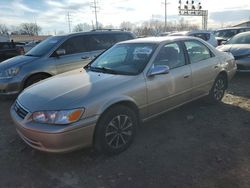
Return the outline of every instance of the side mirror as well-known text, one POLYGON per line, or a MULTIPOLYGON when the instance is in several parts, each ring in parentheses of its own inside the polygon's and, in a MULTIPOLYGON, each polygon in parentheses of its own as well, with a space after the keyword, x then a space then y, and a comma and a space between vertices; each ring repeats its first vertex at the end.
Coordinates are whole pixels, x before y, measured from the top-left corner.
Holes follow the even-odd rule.
POLYGON ((148 73, 149 78, 151 76, 163 74, 168 74, 170 69, 167 65, 153 65, 150 69, 148 73))
POLYGON ((66 53, 65 49, 59 49, 56 51, 56 55, 59 56, 65 55, 66 53))

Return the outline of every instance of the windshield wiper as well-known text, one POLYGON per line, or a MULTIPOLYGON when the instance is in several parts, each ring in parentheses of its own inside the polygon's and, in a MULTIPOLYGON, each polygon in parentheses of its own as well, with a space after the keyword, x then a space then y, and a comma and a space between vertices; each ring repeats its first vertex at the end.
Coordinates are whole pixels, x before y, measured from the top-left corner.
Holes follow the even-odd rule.
POLYGON ((103 67, 96 67, 88 66, 87 68, 91 70, 91 71, 95 71, 100 72, 112 74, 118 74, 119 72, 109 68, 103 67))

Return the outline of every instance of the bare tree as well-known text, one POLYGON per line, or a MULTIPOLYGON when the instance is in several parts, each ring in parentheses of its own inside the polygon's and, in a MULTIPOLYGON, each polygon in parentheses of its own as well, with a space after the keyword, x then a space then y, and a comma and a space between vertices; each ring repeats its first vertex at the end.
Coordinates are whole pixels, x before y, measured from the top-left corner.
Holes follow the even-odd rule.
POLYGON ((2 24, 0 24, 0 34, 3 35, 8 35, 9 29, 6 25, 2 24))
POLYGON ((91 30, 92 27, 90 27, 92 26, 86 23, 79 23, 81 24, 77 24, 74 28, 73 31, 76 32, 87 31, 91 30))
POLYGON ((19 28, 21 33, 23 34, 30 35, 38 35, 38 33, 42 30, 40 26, 39 26, 35 23, 23 23, 19 26, 21 27, 19 28))
POLYGON ((120 25, 120 28, 128 31, 131 31, 135 28, 135 24, 132 23, 127 21, 123 21, 120 25))
POLYGON ((103 29, 115 29, 115 27, 111 24, 103 26, 103 29))

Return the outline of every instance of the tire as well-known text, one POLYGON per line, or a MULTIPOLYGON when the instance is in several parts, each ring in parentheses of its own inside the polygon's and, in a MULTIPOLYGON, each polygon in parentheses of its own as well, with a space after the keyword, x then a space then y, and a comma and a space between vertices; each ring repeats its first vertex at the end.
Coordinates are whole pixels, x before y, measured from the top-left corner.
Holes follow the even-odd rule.
POLYGON ((95 138, 94 142, 95 148, 98 152, 110 155, 118 154, 122 152, 128 148, 132 143, 134 139, 136 132, 136 128, 138 123, 136 115, 136 113, 128 107, 119 105, 120 106, 115 106, 110 109, 102 115, 99 121, 98 121, 95 133, 95 138))
POLYGON ((28 78, 29 79, 25 82, 24 89, 36 83, 49 77, 48 75, 38 74, 39 75, 30 76, 32 77, 28 78))
POLYGON ((227 88, 227 80, 225 76, 221 75, 219 75, 216 79, 214 83, 212 88, 211 89, 208 98, 209 96, 210 102, 215 103, 217 103, 221 101, 224 96, 226 88, 227 88))

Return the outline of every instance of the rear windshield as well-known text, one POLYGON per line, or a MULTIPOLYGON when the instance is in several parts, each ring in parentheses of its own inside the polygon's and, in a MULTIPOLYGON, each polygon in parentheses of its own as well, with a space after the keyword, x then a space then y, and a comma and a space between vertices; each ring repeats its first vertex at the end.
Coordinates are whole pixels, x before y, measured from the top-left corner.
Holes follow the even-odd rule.
POLYGON ((62 40, 62 39, 66 37, 62 36, 52 36, 54 37, 50 37, 46 39, 33 48, 27 53, 24 55, 29 56, 31 56, 40 57, 50 52, 52 48, 53 48, 59 44, 62 40))

